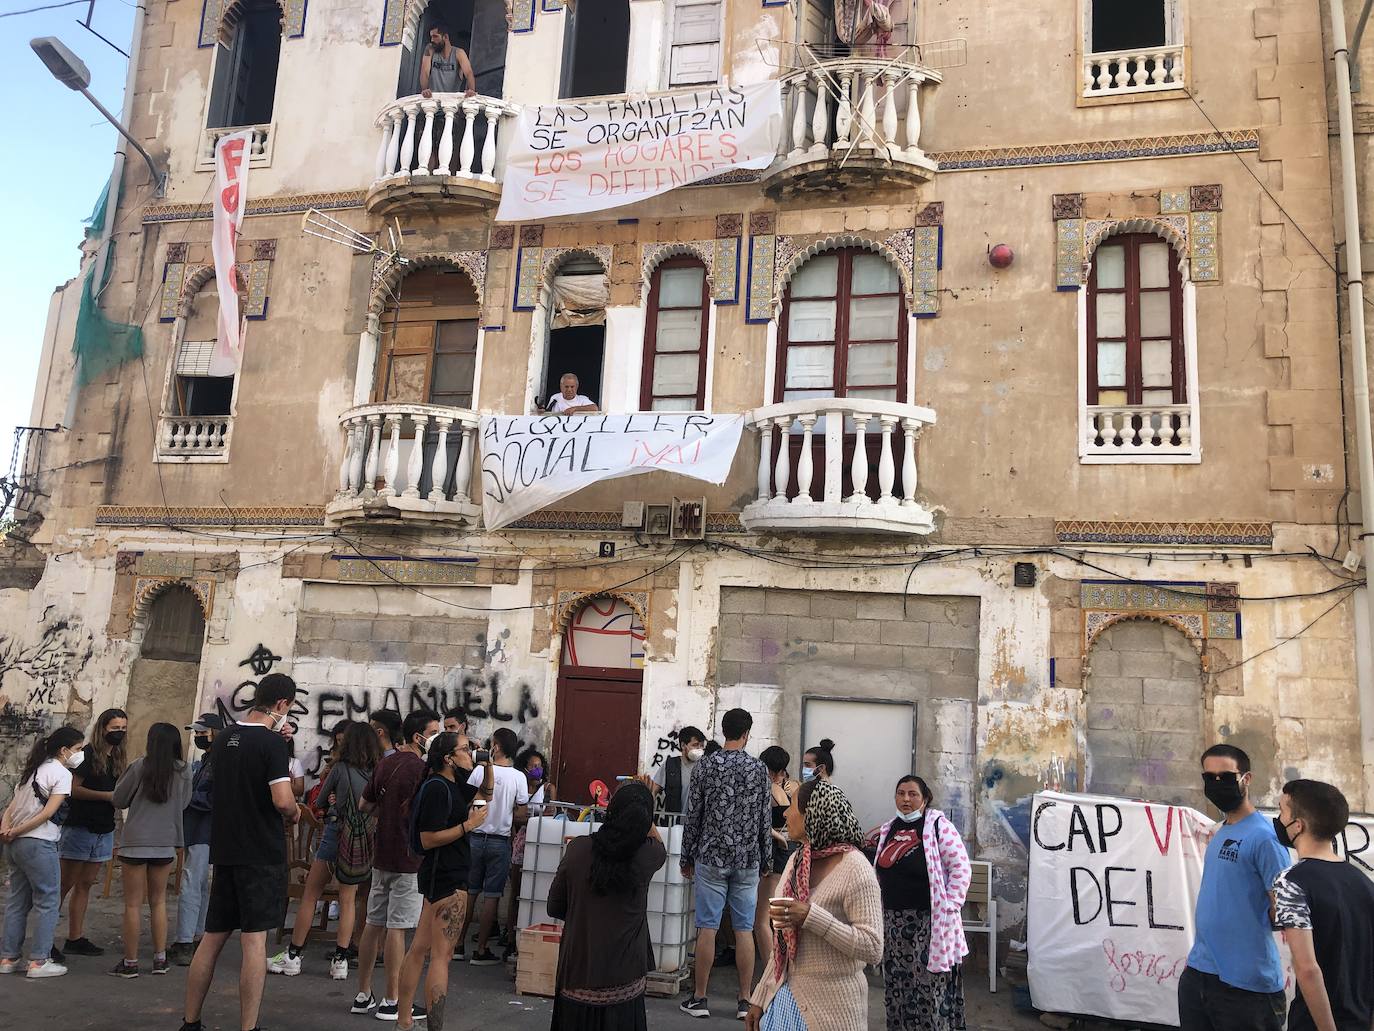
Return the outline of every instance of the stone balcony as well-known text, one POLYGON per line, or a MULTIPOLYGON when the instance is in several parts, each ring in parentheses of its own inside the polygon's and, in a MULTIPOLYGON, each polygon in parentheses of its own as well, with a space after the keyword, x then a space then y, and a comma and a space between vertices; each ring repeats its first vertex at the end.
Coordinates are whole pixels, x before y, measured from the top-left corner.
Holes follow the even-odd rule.
POLYGON ((366 209, 374 214, 450 212, 493 208, 499 203, 504 156, 498 148, 499 124, 516 114, 519 106, 498 98, 437 93, 428 98, 417 95, 401 98, 386 105, 375 120, 380 132, 375 177, 366 195, 366 209))
POLYGON ((1176 45, 1087 54, 1083 56, 1082 83, 1082 96, 1086 99, 1176 91, 1186 89, 1185 68, 1185 47, 1176 45))
POLYGON ((338 492, 326 508, 326 520, 330 525, 438 522, 449 525, 474 526, 480 517, 480 482, 473 484, 476 463, 478 415, 470 410, 419 404, 380 403, 353 407, 339 417, 344 440, 338 492))
POLYGON ((922 128, 919 100, 922 89, 942 82, 940 72, 919 65, 916 48, 899 48, 899 53, 883 56, 820 57, 803 47, 797 61, 801 66, 782 74, 784 124, 779 157, 766 173, 765 190, 776 199, 820 191, 832 191, 885 184, 912 188, 930 180, 938 168, 925 154, 920 143, 922 128))
POLYGON ((895 402, 858 399, 820 398, 780 403, 753 410, 749 422, 761 437, 756 499, 740 515, 745 528, 757 531, 835 532, 927 535, 934 530, 934 514, 914 499, 918 481, 916 443, 921 430, 937 422, 934 410, 895 402))

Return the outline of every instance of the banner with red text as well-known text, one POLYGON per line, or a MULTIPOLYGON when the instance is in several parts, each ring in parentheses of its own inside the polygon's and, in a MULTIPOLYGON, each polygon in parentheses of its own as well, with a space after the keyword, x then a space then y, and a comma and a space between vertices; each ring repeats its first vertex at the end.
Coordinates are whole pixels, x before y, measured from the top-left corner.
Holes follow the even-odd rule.
POLYGON ((488 530, 499 528, 595 482, 653 471, 670 472, 716 484, 726 481, 744 426, 744 415, 642 413, 629 415, 605 415, 482 417, 480 424, 484 524, 488 530))
POLYGON ((217 342, 211 357, 209 373, 214 376, 232 376, 237 374, 242 354, 242 323, 239 306, 236 250, 246 203, 248 166, 252 145, 252 130, 245 130, 219 138, 215 147, 215 183, 213 199, 212 249, 219 302, 219 312, 217 342))
POLYGON ((523 221, 602 210, 628 204, 707 179, 733 169, 764 169, 775 160, 783 122, 780 84, 775 80, 764 83, 584 102, 571 100, 552 105, 525 107, 516 118, 507 151, 497 222, 523 221))

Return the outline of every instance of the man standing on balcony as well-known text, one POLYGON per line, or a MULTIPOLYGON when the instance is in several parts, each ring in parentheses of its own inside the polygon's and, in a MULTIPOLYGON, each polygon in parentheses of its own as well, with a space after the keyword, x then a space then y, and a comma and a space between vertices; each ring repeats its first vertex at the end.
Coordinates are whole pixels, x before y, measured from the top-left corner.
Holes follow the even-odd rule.
MULTIPOLYGON (((460 92, 460 77, 465 86, 465 96, 470 97, 476 94, 475 77, 467 54, 463 49, 453 46, 448 28, 441 24, 436 24, 429 30, 429 45, 422 59, 420 74, 421 96, 429 100, 434 93, 451 94, 460 92)), ((433 140, 428 170, 432 173, 437 167, 444 120, 436 115, 431 121, 433 140)), ((461 130, 461 122, 456 122, 454 136, 461 130)), ((455 118, 451 112, 447 117, 455 118)))

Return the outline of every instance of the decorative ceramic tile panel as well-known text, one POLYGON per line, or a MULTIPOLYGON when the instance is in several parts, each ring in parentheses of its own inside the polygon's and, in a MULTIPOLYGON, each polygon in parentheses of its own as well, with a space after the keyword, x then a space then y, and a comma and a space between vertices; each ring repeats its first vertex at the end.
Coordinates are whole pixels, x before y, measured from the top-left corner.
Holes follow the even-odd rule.
POLYGON ((542 266, 542 248, 521 246, 517 252, 515 289, 513 303, 513 311, 532 311, 537 305, 540 287, 540 273, 542 266))
MULTIPOLYGON (((363 207, 364 191, 341 192, 259 198, 248 198, 245 209, 245 216, 298 213, 314 208, 320 210, 337 210, 363 207)), ((203 220, 210 221, 213 217, 212 206, 195 204, 158 204, 145 207, 142 217, 142 223, 166 223, 203 220)))
POLYGON ((220 23, 226 0, 204 0, 198 42, 198 47, 203 48, 214 46, 219 40, 220 23))
POLYGON ((244 316, 248 319, 260 320, 266 318, 268 302, 268 287, 272 262, 268 260, 255 260, 250 263, 239 265, 240 274, 247 282, 247 299, 244 308, 244 316))
POLYGON ((174 263, 169 261, 164 267, 164 271, 159 304, 159 321, 164 322, 173 322, 179 315, 183 281, 186 267, 185 263, 174 263))
POLYGON ((1206 185, 1195 185, 1190 188, 1190 210, 1195 212, 1204 211, 1222 211, 1222 186, 1218 184, 1208 184, 1206 185))
POLYGON ((406 0, 385 0, 380 41, 381 46, 394 46, 402 43, 404 33, 406 0))
POLYGON ((1189 238, 1191 247, 1191 279, 1196 282, 1209 282, 1219 280, 1218 243, 1219 211, 1195 211, 1190 214, 1191 230, 1189 238))
POLYGON ((476 564, 462 559, 443 558, 423 559, 395 559, 383 557, 365 557, 334 555, 337 565, 337 576, 342 581, 364 583, 384 583, 397 582, 413 584, 456 585, 472 584, 476 582, 476 564))
POLYGON ((914 222, 915 226, 930 226, 942 224, 943 220, 944 202, 940 201, 928 202, 917 214, 914 222))
POLYGON ((749 234, 754 235, 770 235, 775 233, 776 223, 776 214, 771 211, 759 211, 750 213, 749 218, 749 234))
POLYGON ((1269 546, 1274 540, 1272 525, 1266 522, 1160 522, 1071 520, 1055 522, 1055 535, 1059 543, 1140 544, 1269 546))
POLYGON ((913 235, 913 249, 911 271, 911 312, 918 317, 930 317, 939 313, 938 272, 941 262, 943 226, 918 226, 910 231, 913 235))
POLYGON ((279 0, 283 11, 283 32, 286 38, 301 38, 304 34, 307 9, 307 0, 279 0))
POLYGON ((1159 192, 1160 214, 1172 214, 1185 212, 1189 211, 1189 199, 1190 195, 1188 189, 1166 189, 1159 192))
POLYGON ((641 245, 641 266, 643 283, 646 292, 654 272, 659 264, 671 257, 685 255, 695 256, 705 265, 712 294, 715 288, 714 271, 714 241, 699 240, 695 241, 663 242, 645 243, 641 245))
POLYGON ((1052 195, 1052 218, 1056 220, 1063 219, 1080 219, 1084 217, 1084 195, 1080 193, 1072 194, 1058 194, 1052 195))
POLYGON ((166 261, 176 263, 184 263, 188 260, 189 250, 189 244, 185 242, 175 242, 167 245, 166 256, 166 261))
POLYGON ((737 304, 739 299, 740 263, 742 240, 739 236, 715 239, 713 256, 714 278, 712 297, 716 304, 737 304))
POLYGON ((131 602, 130 613, 136 613, 154 597, 172 585, 176 585, 187 588, 196 596, 204 617, 208 619, 211 613, 215 584, 214 579, 185 579, 173 577, 137 577, 135 581, 131 602))
POLYGON ((1090 219, 1085 221, 1084 232, 1084 255, 1092 255, 1100 243, 1109 235, 1125 227, 1140 223, 1149 223, 1163 231, 1162 235, 1169 239, 1182 253, 1188 253, 1189 221, 1189 214, 1179 214, 1120 219, 1090 219))
POLYGON ((132 506, 98 506, 96 517, 96 525, 141 526, 191 525, 210 526, 318 526, 324 523, 324 511, 323 507, 303 506, 235 507, 232 511, 221 505, 196 507, 132 506))
POLYGON ((1083 279, 1084 254, 1083 245, 1084 220, 1080 218, 1066 218, 1056 221, 1056 290, 1076 290, 1082 285, 1083 279))
POLYGON ((743 231, 743 215, 739 213, 729 213, 727 214, 717 214, 715 221, 715 238, 720 239, 742 236, 743 231))
POLYGON ((543 13, 554 13, 563 10, 565 5, 563 0, 542 0, 542 4, 541 9, 543 13))
POLYGON ((511 31, 518 34, 532 31, 534 27, 534 21, 536 10, 536 0, 513 0, 510 4, 510 17, 511 31))
POLYGON ((746 323, 767 323, 773 316, 774 272, 777 238, 773 235, 751 235, 750 241, 746 310, 746 323))
POLYGON ((564 257, 573 253, 588 255, 596 259, 608 274, 613 264, 613 247, 607 243, 589 246, 561 247, 542 248, 539 275, 541 280, 557 267, 564 257))
POLYGON ((1239 613, 1215 612, 1207 612, 1207 619, 1206 636, 1210 639, 1237 639, 1241 638, 1239 613))
POLYGON ((961 150, 928 154, 938 165, 941 172, 1063 164, 1101 162, 1214 153, 1254 151, 1259 150, 1259 129, 1225 131, 1221 139, 1215 131, 1170 136, 1078 142, 1032 146, 961 150))
POLYGON ((519 244, 523 247, 543 247, 544 226, 539 224, 520 225, 519 232, 519 244))
POLYGON ((1149 612, 1206 611, 1208 585, 1203 582, 1161 582, 1085 581, 1080 584, 1080 607, 1086 610, 1103 610, 1149 612))
POLYGON ((515 238, 515 227, 510 225, 492 226, 489 237, 489 250, 504 250, 509 249, 513 246, 515 238))

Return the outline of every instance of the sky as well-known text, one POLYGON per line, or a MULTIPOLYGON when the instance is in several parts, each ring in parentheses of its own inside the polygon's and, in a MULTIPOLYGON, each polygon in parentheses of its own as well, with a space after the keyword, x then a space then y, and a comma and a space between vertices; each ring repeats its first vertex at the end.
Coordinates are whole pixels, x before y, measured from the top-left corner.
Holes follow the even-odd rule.
MULTIPOLYGON (((121 110, 127 59, 79 24, 88 11, 84 4, 0 19, 0 96, 6 117, 6 143, 0 151, 0 307, 6 313, 9 330, 3 341, 4 368, 0 377, 0 475, 7 475, 15 425, 28 425, 50 296, 55 288, 77 273, 84 225, 110 173, 118 134, 80 93, 68 89, 51 76, 27 44, 32 37, 57 36, 90 68, 92 93, 117 116, 121 110)), ((134 11, 133 0, 96 0, 91 26, 122 49, 129 50, 134 11)), ((0 0, 1 15, 60 0, 0 0)))

